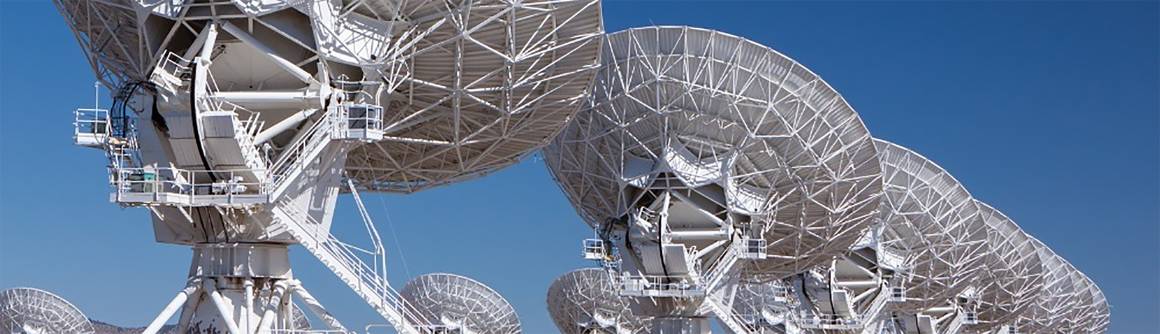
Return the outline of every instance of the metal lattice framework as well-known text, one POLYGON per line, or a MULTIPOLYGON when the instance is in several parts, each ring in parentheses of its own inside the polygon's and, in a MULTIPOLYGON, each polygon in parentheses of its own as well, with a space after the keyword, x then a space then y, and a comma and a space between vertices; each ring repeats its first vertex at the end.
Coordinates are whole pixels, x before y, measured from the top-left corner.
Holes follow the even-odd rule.
MULTIPOLYGON (((257 87, 263 91, 286 91, 302 80, 315 87, 331 80, 374 80, 382 85, 370 93, 390 111, 384 119, 386 139, 357 148, 348 156, 347 175, 368 191, 411 192, 476 176, 514 163, 548 142, 576 112, 598 66, 599 42, 603 32, 599 0, 509 2, 500 0, 456 2, 445 1, 319 0, 137 2, 133 0, 55 1, 73 30, 98 78, 111 90, 150 79, 151 71, 171 53, 181 53, 198 40, 200 31, 209 21, 228 21, 271 45, 272 51, 296 68, 297 76, 267 71, 270 67, 232 61, 231 55, 249 54, 250 48, 222 48, 214 56, 221 59, 213 73, 221 87, 257 87)), ((262 115, 271 124, 280 117, 262 115)))
POLYGON ((1074 293, 1070 295, 1072 307, 1068 311, 1068 316, 1064 324, 1064 332, 1073 333, 1090 332, 1099 311, 1097 308, 1096 297, 1098 290, 1093 281, 1091 280, 1070 263, 1064 260, 1068 272, 1072 279, 1073 289, 1074 293))
POLYGON ((87 317, 76 307, 64 299, 49 292, 32 288, 12 288, 0 292, 0 332, 7 333, 69 334, 86 334, 95 333, 95 329, 87 317))
POLYGON ((411 74, 390 97, 384 122, 389 139, 355 149, 348 160, 348 173, 362 186, 373 190, 409 192, 456 181, 513 164, 554 137, 579 107, 599 64, 600 39, 603 33, 599 0, 561 1, 526 1, 519 4, 496 0, 472 2, 450 8, 436 8, 433 1, 413 1, 403 9, 428 36, 406 50, 403 56, 411 74))
POLYGON ((521 332, 519 319, 514 308, 498 293, 485 285, 469 278, 452 274, 437 273, 418 276, 407 283, 400 293, 403 299, 409 302, 425 318, 440 322, 442 326, 452 329, 458 328, 470 333, 487 334, 517 334, 521 332))
POLYGON ((979 291, 976 308, 979 322, 978 327, 981 331, 994 330, 999 326, 1013 324, 1015 320, 1026 312, 1040 296, 1043 288, 1043 266, 1040 261, 1033 240, 1009 218, 999 211, 983 202, 976 201, 979 207, 981 215, 988 228, 988 239, 989 251, 985 261, 985 267, 974 287, 979 291))
POLYGON ((549 288, 547 298, 548 311, 560 332, 566 334, 619 334, 648 333, 645 322, 632 313, 627 299, 619 295, 606 271, 598 268, 585 268, 572 271, 556 279, 549 288))
POLYGON ((918 313, 947 303, 973 284, 983 266, 987 237, 986 226, 972 197, 962 185, 938 165, 913 151, 889 142, 876 140, 883 170, 885 193, 881 211, 883 226, 882 247, 905 258, 901 284, 905 287, 906 302, 893 304, 892 308, 897 311, 918 313))
POLYGON ((784 326, 789 319, 787 303, 787 288, 777 281, 754 279, 747 277, 739 281, 732 297, 732 310, 753 327, 761 330, 784 331, 784 327, 779 328, 778 326, 784 326))
POLYGON ((1073 296, 1077 293, 1075 289, 1074 276, 1070 273, 1067 262, 1043 243, 1033 238, 1033 243, 1036 247, 1038 255, 1043 267, 1044 276, 1043 290, 1031 308, 1021 318, 1019 331, 1030 333, 1055 333, 1064 329, 1071 313, 1071 309, 1076 306, 1073 296))
POLYGON ((1089 327, 1088 327, 1091 333, 1106 333, 1110 324, 1110 307, 1106 297, 1098 286, 1093 283, 1092 288, 1093 301, 1094 307, 1092 311, 1094 313, 1090 320, 1089 327))
POLYGON ((728 213, 757 216, 759 234, 767 240, 768 259, 759 261, 755 270, 776 276, 787 275, 818 264, 846 250, 873 218, 880 190, 879 167, 869 133, 858 116, 840 95, 809 70, 774 50, 748 40, 715 31, 686 27, 645 27, 610 34, 606 40, 602 68, 586 107, 555 141, 545 149, 545 158, 559 184, 587 223, 595 226, 624 217, 653 193, 640 188, 719 188, 725 195, 711 199, 725 212, 710 212, 723 217, 728 213))

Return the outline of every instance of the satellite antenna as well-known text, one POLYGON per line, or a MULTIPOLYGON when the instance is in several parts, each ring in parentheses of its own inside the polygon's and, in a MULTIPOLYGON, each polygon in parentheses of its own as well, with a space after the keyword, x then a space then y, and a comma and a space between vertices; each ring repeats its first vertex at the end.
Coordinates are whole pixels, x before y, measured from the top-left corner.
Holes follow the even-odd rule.
POLYGON ((828 85, 800 64, 765 46, 732 35, 693 27, 664 26, 629 29, 606 36, 601 69, 584 109, 544 152, 545 159, 559 185, 585 221, 598 232, 606 253, 620 255, 610 261, 618 291, 635 299, 633 306, 638 315, 652 319, 655 331, 707 332, 710 312, 734 333, 752 332, 729 309, 722 286, 737 277, 742 262, 770 276, 783 277, 820 264, 844 252, 870 223, 881 192, 880 167, 870 135, 854 110, 828 85))
POLYGON ((1064 329, 1074 303, 1072 296, 1076 293, 1073 274, 1071 275, 1066 261, 1047 246, 1038 240, 1032 237, 1033 243, 1043 267, 1043 289, 1028 311, 1020 318, 1018 332, 1035 333, 1049 333, 1058 332, 1064 329))
POLYGON ((989 235, 987 243, 990 249, 985 258, 985 267, 974 286, 979 289, 980 294, 972 303, 978 317, 978 324, 965 326, 966 329, 975 332, 986 332, 1019 331, 1017 319, 1028 311, 1039 297, 1044 283, 1043 266, 1040 261, 1033 240, 1009 218, 999 211, 983 202, 976 201, 980 210, 980 214, 987 226, 989 235))
POLYGON ((953 333, 974 315, 971 311, 960 308, 956 300, 974 292, 971 288, 983 267, 983 258, 986 252, 987 232, 986 224, 980 215, 978 206, 964 187, 947 172, 932 161, 904 147, 882 140, 876 140, 884 177, 885 193, 880 212, 882 225, 881 246, 885 253, 895 254, 903 259, 898 273, 894 275, 892 286, 902 288, 903 301, 887 305, 894 315, 884 320, 897 323, 886 327, 921 331, 927 333, 953 333))
POLYGON ((599 268, 584 268, 571 271, 556 279, 549 288, 547 296, 548 310, 555 324, 562 334, 640 334, 649 333, 644 322, 631 312, 628 300, 615 289, 607 271, 599 268))
POLYGON ((188 283, 144 331, 153 334, 180 310, 179 331, 206 327, 236 333, 265 332, 292 315, 292 297, 304 303, 332 330, 346 330, 291 274, 288 247, 300 243, 401 333, 420 333, 430 322, 399 296, 386 279, 385 251, 356 191, 412 192, 477 176, 513 163, 547 143, 576 111, 596 71, 603 30, 598 0, 551 1, 546 3, 406 1, 259 0, 142 2, 136 1, 56 0, 56 6, 74 32, 99 81, 114 93, 111 107, 77 114, 77 144, 104 150, 113 189, 111 202, 150 210, 157 242, 190 246, 194 251, 188 283), (351 192, 367 228, 371 245, 359 248, 329 233, 335 206, 340 192, 351 192))
POLYGON ((59 296, 43 290, 32 288, 12 288, 0 291, 0 333, 23 334, 90 334, 95 333, 95 329, 87 317, 76 307, 59 296))
POLYGON ((401 292, 402 298, 415 307, 417 312, 425 317, 434 321, 430 328, 433 333, 463 334, 516 334, 521 333, 520 323, 515 310, 510 303, 495 291, 480 282, 458 275, 442 273, 420 275, 407 283, 401 292))
POLYGON ((1106 297, 1098 286, 1094 282, 1091 284, 1092 290, 1093 302, 1094 306, 1092 309, 1093 314, 1087 327, 1091 333, 1106 333, 1108 328, 1110 325, 1110 305, 1109 305, 1106 297))
POLYGON ((1090 332, 1096 316, 1099 312, 1095 299, 1097 289, 1092 281, 1069 262, 1065 261, 1067 269, 1072 278, 1075 293, 1071 295, 1072 301, 1072 305, 1067 320, 1064 324, 1065 329, 1064 332, 1071 333, 1090 332))

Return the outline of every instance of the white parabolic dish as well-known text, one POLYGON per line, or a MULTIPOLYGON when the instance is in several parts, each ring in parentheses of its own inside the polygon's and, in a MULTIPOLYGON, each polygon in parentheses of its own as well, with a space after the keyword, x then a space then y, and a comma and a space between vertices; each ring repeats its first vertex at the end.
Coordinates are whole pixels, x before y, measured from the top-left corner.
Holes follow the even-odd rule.
MULTIPOLYGON (((303 95, 303 105, 319 104, 314 91, 338 80, 379 82, 369 93, 384 106, 385 139, 353 150, 347 158, 347 174, 361 187, 371 191, 410 192, 475 176, 509 165, 547 143, 576 111, 595 73, 603 30, 599 0, 574 0, 515 4, 497 0, 452 4, 439 1, 299 1, 285 0, 196 3, 186 0, 150 4, 129 0, 105 1, 57 1, 57 7, 73 29, 97 76, 113 92, 136 83, 148 81, 157 63, 172 60, 167 53, 184 54, 207 22, 231 23, 268 46, 270 52, 297 68, 290 75, 224 31, 210 71, 218 86, 225 90, 244 90, 250 93, 282 94, 301 89, 303 81, 312 81, 303 95)), ((283 109, 261 114, 268 125, 292 115, 283 109)), ((256 111, 266 107, 240 102, 241 106, 256 111)), ((283 146, 288 138, 278 138, 271 142, 283 146)))
POLYGON ((973 284, 983 268, 987 236, 986 225, 979 213, 978 205, 962 185, 937 164, 906 148, 883 140, 876 140, 883 168, 885 194, 880 212, 883 226, 882 247, 904 257, 903 266, 908 272, 904 283, 906 302, 892 304, 894 310, 917 313, 949 303, 955 297, 973 284))
POLYGON ((724 187, 725 198, 715 199, 730 213, 757 217, 760 233, 768 243, 768 259, 757 261, 753 270, 777 279, 817 265, 845 251, 871 222, 881 193, 880 168, 869 133, 854 110, 827 84, 803 66, 768 47, 732 35, 699 28, 667 26, 630 29, 608 35, 602 55, 604 63, 585 107, 557 139, 545 149, 545 158, 557 182, 588 224, 595 226, 626 217, 643 195, 639 189, 671 176, 681 180, 681 187, 724 187))
POLYGON ((549 288, 547 298, 548 311, 560 332, 566 334, 579 334, 602 333, 614 334, 631 333, 647 333, 643 330, 644 322, 631 312, 628 300, 620 295, 614 287, 608 272, 598 268, 585 268, 571 271, 556 279, 549 288))
POLYGON ((87 334, 96 332, 88 318, 76 307, 64 299, 49 292, 32 288, 12 288, 0 292, 0 332, 6 333, 51 334, 87 334))
POLYGON ((401 296, 421 315, 427 319, 440 322, 444 326, 464 329, 466 333, 489 334, 521 334, 521 326, 515 310, 510 303, 495 291, 480 282, 458 275, 442 273, 435 273, 418 276, 408 282, 400 292, 401 296))

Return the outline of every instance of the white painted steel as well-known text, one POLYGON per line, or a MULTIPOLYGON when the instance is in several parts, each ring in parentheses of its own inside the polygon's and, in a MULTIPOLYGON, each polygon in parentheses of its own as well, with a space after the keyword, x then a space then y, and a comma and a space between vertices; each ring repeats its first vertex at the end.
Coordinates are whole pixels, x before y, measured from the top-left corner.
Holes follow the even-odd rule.
POLYGON ((660 188, 700 190, 717 187, 720 198, 707 197, 706 202, 717 201, 711 213, 723 218, 732 214, 731 224, 756 224, 754 232, 768 241, 768 259, 757 262, 757 270, 782 277, 809 268, 845 251, 872 220, 881 188, 878 163, 871 138, 855 112, 825 82, 799 64, 769 48, 738 37, 714 31, 685 27, 646 27, 609 34, 604 51, 604 64, 585 109, 545 151, 545 158, 559 184, 587 223, 595 227, 623 219, 648 200, 644 189, 660 188))
POLYGON ((1029 311, 1023 315, 1020 323, 1019 332, 1034 333, 1052 333, 1064 330, 1072 309, 1076 306, 1076 300, 1072 297, 1077 294, 1074 277, 1070 272, 1067 262, 1039 240, 1034 240, 1034 244, 1041 263, 1043 267, 1044 277, 1043 290, 1029 311))
POLYGON ((95 329, 87 317, 76 307, 59 296, 43 290, 32 288, 12 288, 0 291, 0 332, 18 334, 90 334, 95 333, 95 329))
POLYGON ((553 321, 562 334, 642 334, 651 332, 646 326, 647 322, 632 313, 629 307, 629 301, 616 290, 607 270, 596 268, 585 268, 571 271, 559 277, 550 285, 547 296, 547 307, 553 321))
POLYGON ((457 333, 496 334, 521 334, 520 322, 515 310, 510 303, 495 291, 483 284, 469 278, 452 274, 436 273, 418 276, 409 281, 400 292, 401 297, 415 307, 417 313, 433 321, 427 328, 436 332, 441 329, 450 330, 457 333))
POLYGON ((988 228, 988 243, 989 250, 985 260, 985 266, 974 286, 980 291, 974 306, 980 320, 977 325, 968 325, 967 329, 974 332, 996 332, 1003 326, 1017 326, 1016 320, 1031 308, 1042 292, 1044 280, 1043 275, 1043 266, 1039 259, 1033 240, 1009 218, 996 209, 982 202, 977 202, 982 217, 988 228))
POLYGON ((881 211, 883 230, 881 243, 883 248, 905 258, 902 272, 899 276, 900 285, 906 289, 906 302, 892 304, 891 309, 903 313, 941 312, 951 300, 970 287, 983 269, 987 238, 987 226, 980 215, 978 206, 964 187, 947 172, 932 161, 906 148, 881 140, 876 140, 882 164, 886 194, 881 211))
POLYGON ((260 312, 261 329, 281 329, 279 319, 290 319, 289 296, 284 296, 290 268, 263 268, 263 251, 247 257, 248 245, 303 245, 402 333, 419 333, 430 321, 415 314, 386 281, 385 253, 376 233, 371 238, 377 250, 367 258, 329 233, 338 194, 356 188, 343 186, 351 181, 364 190, 410 192, 483 174, 511 164, 548 142, 577 110, 596 69, 602 31, 599 0, 532 2, 483 1, 461 2, 415 1, 249 0, 212 1, 60 0, 54 2, 75 34, 98 79, 115 94, 114 105, 107 112, 78 115, 78 144, 105 149, 115 190, 109 199, 121 205, 149 208, 158 242, 198 246, 190 277, 219 283, 218 293, 207 302, 186 301, 180 324, 248 332, 260 312), (264 299, 284 303, 256 311, 246 290, 264 299), (213 265, 216 261, 252 270, 237 272, 213 265), (244 286, 226 278, 264 282, 244 286), (227 318, 235 312, 245 315, 237 324, 227 318))
POLYGON ((514 2, 491 0, 451 4, 437 1, 403 1, 398 8, 410 28, 428 35, 400 50, 400 59, 406 73, 394 92, 380 97, 389 113, 385 119, 386 140, 364 145, 352 151, 347 163, 348 175, 361 187, 372 191, 412 192, 469 178, 513 164, 554 137, 578 109, 599 63, 600 39, 603 33, 600 2, 596 0, 536 1, 514 2))

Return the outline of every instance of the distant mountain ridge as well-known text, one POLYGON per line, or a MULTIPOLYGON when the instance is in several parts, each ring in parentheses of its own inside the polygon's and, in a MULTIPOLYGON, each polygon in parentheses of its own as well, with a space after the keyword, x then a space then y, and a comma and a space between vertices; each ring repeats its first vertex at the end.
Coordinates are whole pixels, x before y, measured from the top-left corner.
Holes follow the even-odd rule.
MULTIPOLYGON (((95 334, 138 334, 144 331, 146 327, 141 327, 127 328, 118 326, 92 319, 90 320, 95 330, 95 334)), ((159 333, 166 334, 177 334, 176 325, 164 325, 159 333)))

